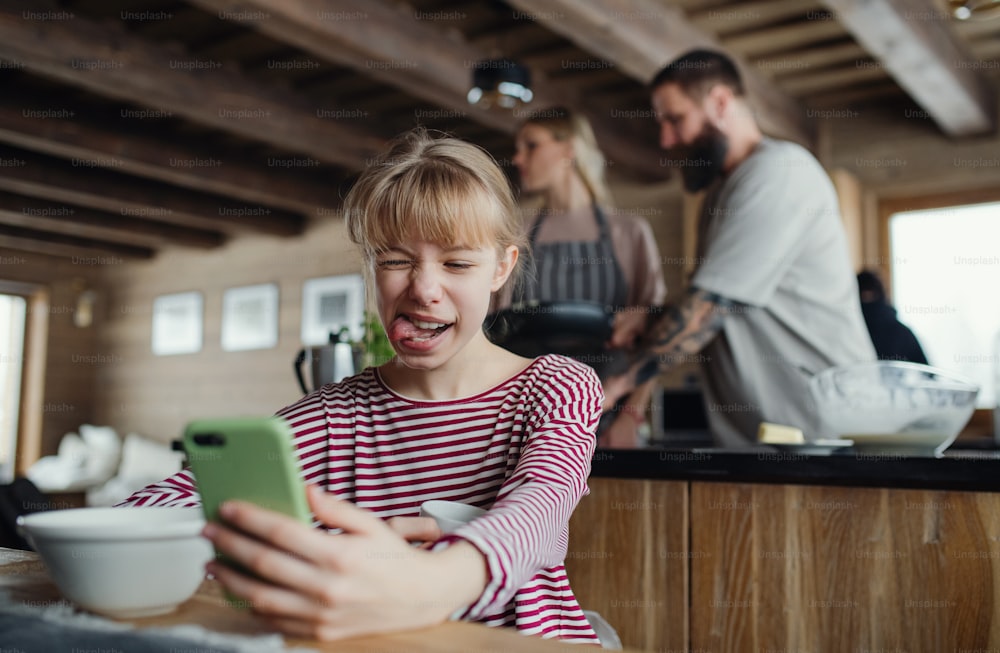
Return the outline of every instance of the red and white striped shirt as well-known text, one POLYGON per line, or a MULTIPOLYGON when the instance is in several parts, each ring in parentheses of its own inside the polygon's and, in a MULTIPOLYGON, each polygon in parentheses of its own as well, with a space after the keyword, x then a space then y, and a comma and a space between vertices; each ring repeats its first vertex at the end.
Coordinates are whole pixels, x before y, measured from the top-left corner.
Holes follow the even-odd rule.
MULTIPOLYGON (((445 537, 434 548, 443 548, 456 539, 469 541, 485 555, 490 579, 481 596, 462 616, 492 626, 515 626, 521 633, 581 642, 599 643, 572 591, 564 569, 569 519, 580 498, 585 495, 603 396, 600 382, 592 369, 563 356, 547 355, 535 359, 526 369, 487 391, 460 399, 437 401, 415 400, 400 395, 385 386, 374 367, 336 384, 328 384, 278 413, 290 423, 304 479, 385 519, 395 516, 418 516, 420 503, 433 499, 458 501, 488 509, 488 513, 445 537)), ((190 470, 186 470, 137 492, 122 505, 198 505, 199 499, 190 470)))

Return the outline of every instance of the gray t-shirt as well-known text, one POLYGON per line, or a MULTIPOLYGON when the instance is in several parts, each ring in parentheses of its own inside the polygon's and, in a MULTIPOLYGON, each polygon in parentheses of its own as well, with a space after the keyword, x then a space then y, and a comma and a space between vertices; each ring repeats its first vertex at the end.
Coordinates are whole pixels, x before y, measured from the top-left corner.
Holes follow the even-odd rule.
POLYGON ((800 145, 765 138, 745 161, 707 192, 699 224, 698 265, 691 285, 736 302, 733 312, 724 319, 722 331, 701 353, 709 424, 719 446, 738 447, 754 444, 761 420, 802 428, 808 440, 829 435, 823 432, 807 384, 811 375, 833 365, 874 360, 876 355, 861 314, 857 287, 833 185, 817 160, 800 145))

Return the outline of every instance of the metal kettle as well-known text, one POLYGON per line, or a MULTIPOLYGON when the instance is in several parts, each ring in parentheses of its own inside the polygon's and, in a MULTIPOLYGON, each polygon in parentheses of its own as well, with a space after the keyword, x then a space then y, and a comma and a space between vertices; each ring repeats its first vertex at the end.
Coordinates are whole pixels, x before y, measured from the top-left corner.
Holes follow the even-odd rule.
POLYGON ((344 329, 339 335, 330 332, 330 344, 322 346, 304 348, 299 351, 294 362, 296 376, 303 392, 307 394, 328 383, 334 383, 353 375, 363 367, 363 350, 359 343, 352 343, 344 329), (312 390, 307 386, 302 366, 309 362, 312 390))

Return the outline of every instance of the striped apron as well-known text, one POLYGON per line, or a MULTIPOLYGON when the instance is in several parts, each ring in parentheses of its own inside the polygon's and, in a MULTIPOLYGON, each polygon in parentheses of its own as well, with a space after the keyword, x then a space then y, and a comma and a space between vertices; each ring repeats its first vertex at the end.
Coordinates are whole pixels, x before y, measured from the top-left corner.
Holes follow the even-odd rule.
MULTIPOLYGON (((624 274, 614 253, 608 221, 602 210, 594 204, 593 209, 599 232, 598 241, 560 241, 538 244, 537 237, 547 213, 543 213, 532 227, 529 237, 531 256, 529 271, 521 287, 520 297, 514 303, 583 301, 603 304, 611 311, 624 307, 628 300, 628 289, 624 274)), ((607 370, 620 368, 623 351, 598 349, 591 355, 577 357, 580 361, 592 366, 603 379, 607 370)))
POLYGON ((585 301, 601 303, 613 310, 624 307, 628 299, 628 289, 624 275, 615 255, 607 218, 596 204, 593 208, 599 232, 599 239, 595 242, 565 241, 537 244, 538 233, 548 213, 543 213, 532 227, 529 238, 532 256, 532 274, 526 275, 520 298, 514 303, 529 302, 585 301))

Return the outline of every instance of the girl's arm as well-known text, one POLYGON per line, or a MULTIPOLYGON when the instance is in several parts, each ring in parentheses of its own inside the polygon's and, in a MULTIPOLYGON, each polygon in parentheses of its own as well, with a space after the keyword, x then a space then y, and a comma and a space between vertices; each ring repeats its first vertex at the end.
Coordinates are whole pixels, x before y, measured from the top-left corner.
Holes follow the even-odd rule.
POLYGON ((178 507, 195 507, 201 505, 201 499, 196 489, 193 477, 189 468, 184 469, 162 481, 149 485, 134 493, 125 500, 117 504, 116 507, 161 506, 178 507))
POLYGON ((578 502, 588 491, 586 483, 595 447, 595 432, 601 409, 602 394, 600 382, 592 369, 563 358, 564 363, 553 367, 548 376, 526 393, 527 440, 514 469, 501 488, 497 499, 487 514, 461 527, 441 540, 432 550, 438 551, 462 539, 484 555, 489 574, 489 582, 484 591, 461 617, 474 620, 500 611, 511 602, 516 592, 541 570, 563 565, 567 546, 569 519, 578 502))

